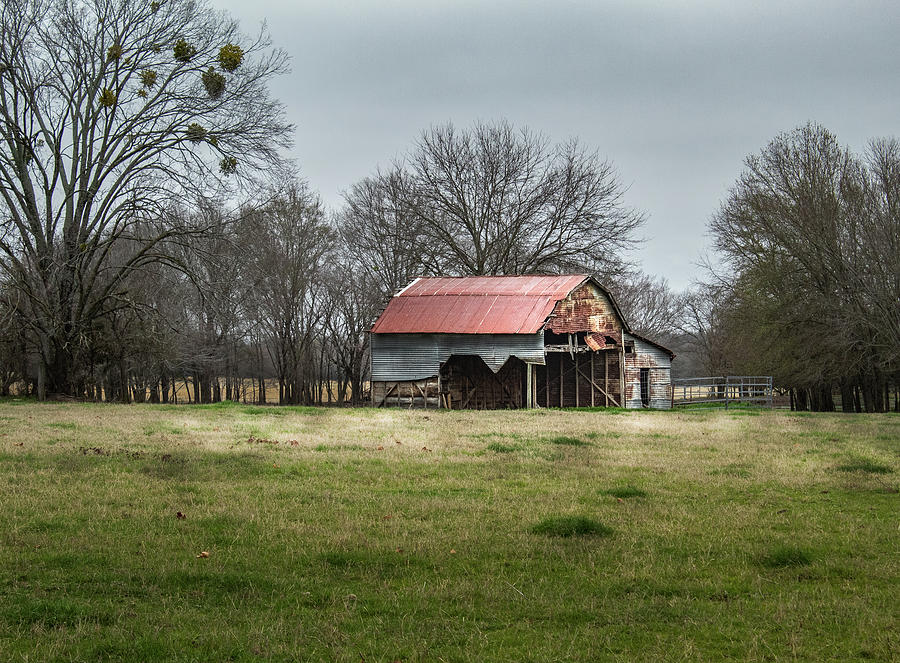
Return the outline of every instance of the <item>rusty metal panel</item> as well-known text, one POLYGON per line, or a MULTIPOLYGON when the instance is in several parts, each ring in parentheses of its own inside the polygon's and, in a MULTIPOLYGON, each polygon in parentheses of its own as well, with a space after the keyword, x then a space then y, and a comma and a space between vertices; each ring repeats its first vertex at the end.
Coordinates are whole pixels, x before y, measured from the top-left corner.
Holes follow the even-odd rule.
POLYGON ((544 364, 543 336, 539 333, 528 334, 371 334, 371 368, 373 381, 416 380, 438 375, 440 365, 452 355, 477 355, 494 371, 498 371, 512 355, 530 363, 544 364))
POLYGON ((556 303, 588 278, 585 274, 560 276, 442 277, 417 279, 392 299, 371 330, 375 334, 398 333, 501 334, 530 334, 539 331, 556 303))
POLYGON ((564 299, 557 303, 546 327, 555 333, 594 332, 609 336, 619 342, 624 325, 610 297, 591 281, 576 289, 564 299))
POLYGON ((599 333, 591 333, 585 336, 585 343, 594 351, 602 350, 606 348, 606 335, 599 333))

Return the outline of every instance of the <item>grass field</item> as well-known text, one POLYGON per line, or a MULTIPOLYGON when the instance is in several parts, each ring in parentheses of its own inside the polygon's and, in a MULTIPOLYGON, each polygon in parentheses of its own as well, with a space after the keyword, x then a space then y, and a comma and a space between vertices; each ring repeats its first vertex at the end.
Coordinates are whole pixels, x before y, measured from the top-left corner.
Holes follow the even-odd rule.
POLYGON ((746 411, 672 413, 563 411, 473 412, 32 403, 6 400, 0 408, 0 661, 419 661, 898 660, 900 643, 900 416, 746 411))

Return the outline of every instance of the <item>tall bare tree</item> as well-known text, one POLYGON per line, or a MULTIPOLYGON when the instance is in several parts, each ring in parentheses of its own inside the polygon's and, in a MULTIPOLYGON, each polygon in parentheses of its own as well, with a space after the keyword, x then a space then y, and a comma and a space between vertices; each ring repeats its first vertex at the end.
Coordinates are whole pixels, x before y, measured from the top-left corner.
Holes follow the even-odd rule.
POLYGON ((267 346, 279 380, 280 402, 285 404, 312 403, 312 385, 319 377, 315 352, 323 336, 322 322, 327 312, 323 278, 324 264, 333 247, 333 230, 326 220, 321 202, 304 182, 292 182, 265 207, 249 215, 244 230, 245 248, 251 257, 249 276, 254 285, 252 306, 258 322, 268 338, 267 346))
POLYGON ((350 250, 389 294, 406 284, 412 275, 434 273, 467 275, 541 273, 589 269, 611 278, 627 272, 624 253, 639 243, 636 235, 644 216, 624 205, 624 190, 611 163, 584 149, 574 140, 557 145, 527 129, 516 129, 504 121, 460 131, 451 124, 433 127, 423 132, 404 160, 386 173, 379 173, 356 184, 347 195, 341 224, 350 250))
POLYGON ((345 194, 345 206, 336 220, 343 250, 351 264, 354 272, 364 276, 366 280, 377 285, 382 298, 387 298, 409 283, 413 277, 435 272, 440 261, 435 245, 426 233, 426 224, 414 213, 413 188, 409 174, 400 167, 395 167, 387 172, 379 172, 356 183, 345 194))
POLYGON ((666 279, 653 277, 641 271, 635 271, 612 282, 611 288, 618 304, 631 329, 639 334, 645 335, 665 344, 677 328, 683 312, 684 298, 681 294, 671 289, 666 279))
POLYGON ((582 148, 574 139, 554 146, 548 139, 527 129, 516 129, 506 122, 478 123, 470 130, 459 131, 450 123, 424 131, 406 160, 411 193, 407 198, 410 211, 421 223, 443 257, 440 271, 464 274, 515 274, 589 269, 612 277, 623 269, 623 252, 633 247, 644 216, 623 204, 624 190, 611 163, 582 148))
POLYGON ((199 190, 216 178, 247 176, 276 162, 290 132, 279 103, 268 95, 267 81, 287 68, 284 53, 271 49, 264 33, 252 40, 239 33, 236 23, 201 0, 191 2, 128 0, 5 0, 0 13, 0 194, 6 210, 0 219, 0 267, 9 274, 29 306, 28 319, 42 365, 42 391, 80 393, 79 371, 91 324, 115 310, 129 274, 146 264, 163 259, 163 243, 199 229, 180 225, 163 212, 172 198, 199 190), (114 246, 126 255, 112 268, 107 259, 114 246))

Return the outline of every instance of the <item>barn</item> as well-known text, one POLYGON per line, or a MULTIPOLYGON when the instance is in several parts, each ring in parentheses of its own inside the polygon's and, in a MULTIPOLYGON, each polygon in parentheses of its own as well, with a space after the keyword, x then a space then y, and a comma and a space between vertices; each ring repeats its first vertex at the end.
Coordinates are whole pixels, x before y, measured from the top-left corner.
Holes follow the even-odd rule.
POLYGON ((671 365, 675 353, 630 330, 610 292, 589 274, 550 276, 419 277, 394 296, 371 329, 371 390, 373 405, 460 409, 486 409, 552 407, 615 407, 668 409, 672 404, 671 365))

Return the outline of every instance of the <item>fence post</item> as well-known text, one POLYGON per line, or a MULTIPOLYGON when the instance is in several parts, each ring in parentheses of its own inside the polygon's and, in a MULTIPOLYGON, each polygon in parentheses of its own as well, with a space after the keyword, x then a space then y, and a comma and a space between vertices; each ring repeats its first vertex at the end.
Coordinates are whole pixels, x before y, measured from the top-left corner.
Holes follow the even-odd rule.
POLYGON ((724 375, 725 381, 725 410, 729 409, 728 408, 729 398, 730 385, 729 387, 729 377, 724 375))

